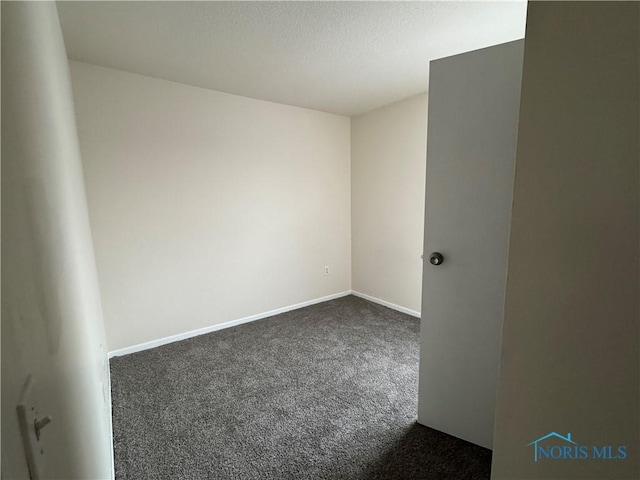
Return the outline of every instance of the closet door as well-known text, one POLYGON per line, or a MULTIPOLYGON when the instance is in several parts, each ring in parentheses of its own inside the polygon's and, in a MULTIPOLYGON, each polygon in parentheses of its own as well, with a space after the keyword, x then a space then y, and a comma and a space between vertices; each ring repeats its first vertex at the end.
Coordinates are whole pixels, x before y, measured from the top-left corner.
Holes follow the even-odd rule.
POLYGON ((491 448, 493 431, 506 277, 508 245, 516 148, 524 40, 520 40, 431 62, 430 71, 425 220, 418 422, 485 447, 491 448))

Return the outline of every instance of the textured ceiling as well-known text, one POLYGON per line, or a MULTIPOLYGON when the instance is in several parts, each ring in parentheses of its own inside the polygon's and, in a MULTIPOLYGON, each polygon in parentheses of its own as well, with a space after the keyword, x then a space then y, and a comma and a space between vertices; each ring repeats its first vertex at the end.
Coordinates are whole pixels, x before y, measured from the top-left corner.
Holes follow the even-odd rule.
POLYGON ((76 60, 225 92, 350 116, 365 112, 427 90, 429 61, 435 59, 524 37, 526 2, 316 2, 59 2, 58 7, 69 58, 76 60))

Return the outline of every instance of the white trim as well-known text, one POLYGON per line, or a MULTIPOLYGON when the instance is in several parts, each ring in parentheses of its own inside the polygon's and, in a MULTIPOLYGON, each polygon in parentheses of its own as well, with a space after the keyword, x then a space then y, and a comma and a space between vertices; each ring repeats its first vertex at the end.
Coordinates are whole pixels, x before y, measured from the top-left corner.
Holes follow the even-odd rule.
POLYGON ((412 316, 420 318, 421 317, 421 313, 417 311, 406 308, 378 298, 356 291, 352 291, 351 294, 353 295, 367 300, 387 307, 412 316))
POLYGON ((316 304, 350 295, 353 291, 346 291, 322 297, 258 314, 253 315, 242 318, 221 323, 195 330, 178 334, 147 342, 111 351, 108 354, 109 358, 125 355, 153 348, 189 338, 224 329, 283 313, 316 304))
MULTIPOLYGON (((111 460, 111 473, 112 475, 110 480, 115 480, 115 457, 114 448, 113 419, 112 403, 111 382, 110 362, 107 358, 108 386, 108 405, 109 421, 110 437, 111 445, 110 443, 111 450, 110 454, 111 460)), ((106 355, 109 357, 109 354, 106 355)))

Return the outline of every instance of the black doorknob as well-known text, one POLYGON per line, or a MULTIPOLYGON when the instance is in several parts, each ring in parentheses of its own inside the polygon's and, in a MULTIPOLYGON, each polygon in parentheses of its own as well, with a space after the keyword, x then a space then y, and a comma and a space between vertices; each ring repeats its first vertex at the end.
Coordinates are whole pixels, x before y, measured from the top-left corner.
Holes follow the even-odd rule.
POLYGON ((431 264, 437 266, 443 263, 444 259, 443 255, 438 252, 434 252, 430 254, 429 261, 431 264))

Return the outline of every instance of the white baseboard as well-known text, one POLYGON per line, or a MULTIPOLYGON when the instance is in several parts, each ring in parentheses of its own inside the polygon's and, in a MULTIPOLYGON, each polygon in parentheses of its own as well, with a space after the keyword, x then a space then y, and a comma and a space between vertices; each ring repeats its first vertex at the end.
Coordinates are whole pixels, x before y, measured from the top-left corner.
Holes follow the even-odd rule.
POLYGON ((109 358, 126 355, 153 348, 178 341, 254 321, 319 303, 343 297, 352 294, 356 296, 387 307, 412 316, 420 318, 421 313, 357 291, 350 290, 318 298, 292 305, 242 318, 221 323, 195 330, 174 335, 111 351, 108 353, 109 358))
POLYGON ((406 308, 378 298, 356 291, 350 291, 353 295, 370 301, 387 307, 412 316, 420 318, 421 317, 421 313, 417 311, 406 308))
POLYGON ((231 327, 276 315, 319 303, 339 298, 352 294, 350 290, 318 298, 292 305, 234 320, 221 323, 195 330, 170 336, 155 340, 115 350, 109 352, 109 358, 126 355, 153 348, 178 341, 231 327))
POLYGON ((108 378, 107 380, 108 384, 108 401, 109 423, 110 437, 111 445, 110 443, 111 450, 110 454, 111 466, 111 480, 115 480, 115 457, 114 448, 113 419, 112 398, 111 385, 111 381, 110 364, 107 360, 107 364, 108 378))

